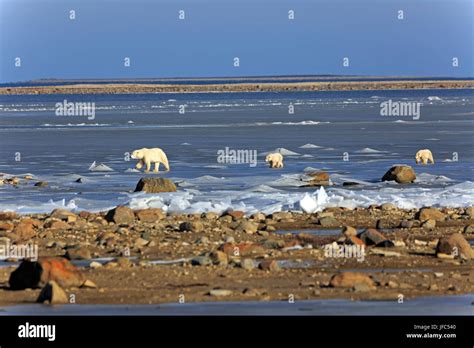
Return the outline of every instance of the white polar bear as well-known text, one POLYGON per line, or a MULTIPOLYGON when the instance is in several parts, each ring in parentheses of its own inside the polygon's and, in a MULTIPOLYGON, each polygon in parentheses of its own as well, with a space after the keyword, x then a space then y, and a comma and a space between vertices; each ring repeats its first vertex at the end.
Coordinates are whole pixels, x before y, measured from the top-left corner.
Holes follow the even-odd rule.
POLYGON ((267 155, 265 159, 265 162, 267 162, 270 164, 270 168, 283 168, 283 158, 282 154, 278 153, 271 153, 267 155))
POLYGON ((151 167, 151 163, 155 163, 154 172, 158 172, 160 163, 162 163, 165 167, 166 171, 169 171, 170 169, 167 157, 163 150, 159 148, 142 148, 132 152, 131 158, 135 159, 139 159, 139 161, 134 168, 141 169, 145 164, 146 168, 145 172, 149 172, 151 167))
POLYGON ((433 155, 429 149, 422 149, 417 152, 415 157, 416 161, 417 164, 421 162, 424 165, 428 164, 430 161, 433 165, 434 163, 433 155))

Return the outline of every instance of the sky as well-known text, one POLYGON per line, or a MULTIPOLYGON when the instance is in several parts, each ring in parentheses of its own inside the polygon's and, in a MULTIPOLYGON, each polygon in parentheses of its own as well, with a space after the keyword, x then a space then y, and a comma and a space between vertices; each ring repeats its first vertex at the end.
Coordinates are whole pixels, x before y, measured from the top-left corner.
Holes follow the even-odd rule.
POLYGON ((103 78, 220 77, 231 76, 322 75, 420 76, 431 77, 474 77, 473 0, 0 0, 0 83, 24 81, 42 78, 74 79, 103 78), (185 20, 178 19, 180 10, 184 10, 185 20), (239 67, 234 66, 234 57, 239 57, 239 67), (288 19, 290 10, 294 11, 294 20, 288 19), (130 58, 130 66, 125 66, 126 57, 130 58), (343 66, 344 58, 348 58, 348 66, 343 66), (453 66, 453 58, 457 58, 458 66, 453 66), (75 12, 75 19, 71 19, 71 10, 75 12), (399 19, 399 11, 403 11, 403 19, 399 19))

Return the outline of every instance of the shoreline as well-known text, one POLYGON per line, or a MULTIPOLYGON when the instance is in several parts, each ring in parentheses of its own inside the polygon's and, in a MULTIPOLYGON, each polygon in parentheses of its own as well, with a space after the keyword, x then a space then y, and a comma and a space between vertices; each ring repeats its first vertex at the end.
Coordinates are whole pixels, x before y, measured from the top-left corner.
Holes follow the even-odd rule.
MULTIPOLYGON (((66 293, 76 295, 76 304, 145 304, 178 303, 181 295, 185 295, 185 302, 246 301, 287 301, 290 295, 295 301, 336 299, 396 301, 400 294, 407 299, 429 296, 447 296, 474 293, 474 249, 470 246, 457 256, 442 253, 441 242, 455 235, 472 243, 474 239, 474 208, 427 208, 404 210, 387 203, 367 208, 327 208, 318 214, 281 212, 266 215, 259 213, 248 216, 238 211, 230 211, 223 214, 210 213, 196 214, 167 214, 159 209, 132 210, 126 207, 115 208, 108 212, 94 213, 83 211, 76 214, 59 208, 50 214, 21 215, 6 212, 0 213, 0 238, 6 238, 18 244, 33 243, 38 246, 40 259, 49 257, 60 258, 67 257, 94 286, 65 286, 66 293), (326 247, 335 243, 340 246, 364 245, 364 256, 361 261, 353 257, 328 255, 326 247), (339 282, 334 280, 338 274, 349 274, 356 278, 339 282), (162 261, 178 261, 167 264, 162 261), (289 233, 296 230, 301 233, 289 233)), ((0 267, 0 306, 34 303, 42 288, 11 291, 9 287, 9 277, 18 266, 6 263, 0 267)))
POLYGON ((137 83, 123 84, 112 83, 96 84, 82 84, 21 87, 0 87, 0 95, 27 95, 60 94, 136 94, 159 93, 229 93, 234 92, 238 93, 253 92, 296 92, 319 91, 351 91, 374 90, 410 90, 459 89, 469 89, 474 88, 474 80, 400 80, 394 81, 380 80, 378 81, 345 81, 317 82, 304 82, 240 83, 218 84, 144 84, 137 83))

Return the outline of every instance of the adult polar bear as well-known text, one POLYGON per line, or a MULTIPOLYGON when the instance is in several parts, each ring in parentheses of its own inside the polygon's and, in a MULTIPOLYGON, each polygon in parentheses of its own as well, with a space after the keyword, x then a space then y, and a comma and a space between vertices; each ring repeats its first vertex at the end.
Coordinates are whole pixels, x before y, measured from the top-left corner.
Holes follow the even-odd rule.
POLYGON ((165 166, 166 171, 169 171, 170 169, 167 157, 163 150, 159 148, 142 148, 132 152, 131 158, 140 160, 135 167, 137 169, 141 169, 145 164, 145 172, 149 172, 151 168, 152 163, 156 164, 154 170, 155 173, 159 172, 159 167, 161 163, 165 166))
POLYGON ((281 153, 271 153, 266 156, 265 161, 270 164, 270 168, 283 168, 284 164, 283 163, 283 157, 281 153))
POLYGON ((433 165, 434 163, 433 155, 429 149, 422 149, 417 152, 415 158, 417 164, 421 162, 424 165, 428 164, 430 161, 433 165))

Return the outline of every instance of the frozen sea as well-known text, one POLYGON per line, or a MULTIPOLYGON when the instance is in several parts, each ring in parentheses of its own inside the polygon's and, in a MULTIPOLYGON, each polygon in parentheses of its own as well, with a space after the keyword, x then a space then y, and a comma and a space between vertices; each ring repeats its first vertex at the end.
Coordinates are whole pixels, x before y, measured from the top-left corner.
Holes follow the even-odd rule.
POLYGON ((10 175, 32 174, 36 179, 50 182, 48 188, 39 188, 32 185, 0 186, 0 210, 13 210, 24 213, 47 212, 58 207, 80 210, 102 211, 123 203, 135 208, 160 207, 169 211, 186 212, 223 211, 230 208, 252 212, 259 211, 300 210, 299 201, 307 195, 317 203, 319 208, 330 206, 352 207, 391 202, 403 208, 427 206, 461 206, 474 205, 474 90, 403 90, 399 91, 360 91, 324 92, 148 94, 128 95, 42 95, 0 96, 0 172, 10 175), (128 159, 127 153, 142 147, 160 147, 167 153, 171 167, 170 173, 146 174, 131 170, 137 161, 128 159), (154 195, 133 192, 139 179, 147 175, 167 177, 178 184, 180 192, 154 195), (420 103, 420 118, 416 120, 409 116, 380 116, 380 105, 387 100, 420 103), (418 178, 413 185, 380 182, 380 178, 393 164, 408 164, 415 168, 418 178), (94 102, 96 107, 94 120, 83 116, 55 116, 55 103, 70 102, 94 102), (301 174, 312 169, 328 170, 333 185, 325 188, 324 192, 302 187, 301 174), (257 151, 258 165, 218 162, 218 151, 228 149, 257 151), (265 154, 281 147, 285 157, 285 167, 279 170, 269 169, 264 161, 265 154), (416 151, 430 148, 435 158, 436 165, 416 166, 414 159, 416 151), (93 172, 88 169, 94 161, 110 168, 108 172, 93 172), (341 186, 345 181, 358 182, 358 186, 341 186), (294 114, 289 113, 289 104, 294 106, 294 114), (181 105, 185 105, 183 114, 178 112, 181 105), (74 182, 82 177, 82 183, 74 182))

